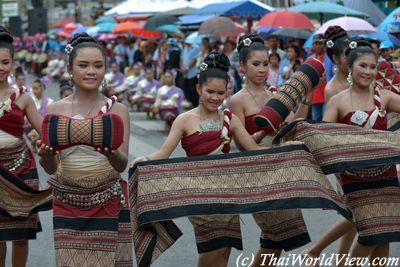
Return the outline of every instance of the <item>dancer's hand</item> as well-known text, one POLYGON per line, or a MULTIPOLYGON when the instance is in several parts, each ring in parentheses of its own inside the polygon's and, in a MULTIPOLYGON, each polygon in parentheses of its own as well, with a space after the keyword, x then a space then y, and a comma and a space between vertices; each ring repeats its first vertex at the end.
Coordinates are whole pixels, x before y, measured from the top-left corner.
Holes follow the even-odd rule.
POLYGON ((39 139, 36 143, 38 152, 38 155, 44 159, 49 159, 54 158, 54 156, 59 154, 59 152, 54 150, 53 148, 45 144, 40 140, 39 139))
POLYGON ((283 146, 296 145, 302 145, 305 143, 301 141, 288 141, 286 142, 285 142, 279 145, 279 146, 283 146))
POLYGON ((97 152, 101 153, 102 154, 108 158, 116 157, 115 156, 118 150, 110 150, 112 149, 105 147, 107 148, 97 148, 97 152))
POLYGON ((140 162, 147 161, 149 160, 149 158, 144 156, 139 156, 141 157, 138 157, 130 163, 130 167, 132 167, 136 164, 140 162))

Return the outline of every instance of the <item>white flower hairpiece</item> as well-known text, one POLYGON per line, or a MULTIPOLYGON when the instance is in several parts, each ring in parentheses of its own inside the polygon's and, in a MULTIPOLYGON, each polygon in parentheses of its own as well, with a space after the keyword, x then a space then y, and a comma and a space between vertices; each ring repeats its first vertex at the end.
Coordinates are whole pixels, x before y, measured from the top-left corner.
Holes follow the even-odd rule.
POLYGON ((65 48, 65 51, 67 55, 70 55, 74 48, 71 44, 67 44, 65 48))
POLYGON ((201 63, 200 67, 199 67, 201 71, 206 71, 208 67, 208 64, 207 64, 203 62, 204 63, 201 63))
POLYGON ((355 49, 357 46, 357 42, 353 41, 352 40, 349 44, 349 48, 351 49, 355 49))
POLYGON ((250 46, 252 42, 250 38, 246 38, 243 40, 244 46, 250 46))
POLYGON ((328 40, 326 43, 326 45, 328 48, 332 48, 334 46, 334 42, 332 40, 328 40))

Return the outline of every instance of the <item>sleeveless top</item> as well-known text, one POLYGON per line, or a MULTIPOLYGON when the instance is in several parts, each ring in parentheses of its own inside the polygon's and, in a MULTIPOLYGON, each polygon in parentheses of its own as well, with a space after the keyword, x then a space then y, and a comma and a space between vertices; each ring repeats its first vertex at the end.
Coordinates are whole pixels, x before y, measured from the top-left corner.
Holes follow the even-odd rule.
POLYGON ((19 89, 15 89, 11 96, 10 96, 9 100, 11 100, 11 109, 9 112, 3 111, 3 115, 0 118, 0 130, 1 130, 15 137, 20 139, 23 137, 24 125, 25 123, 24 118, 25 114, 23 110, 16 104, 15 105, 15 101, 22 92, 23 94, 23 90, 19 89))
MULTIPOLYGON (((377 86, 374 91, 374 99, 375 109, 368 111, 355 111, 347 113, 338 123, 359 126, 361 127, 379 130, 387 130, 387 119, 385 115, 386 114, 385 110, 381 109, 380 88, 381 87, 377 86), (359 114, 357 117, 357 113, 359 114)), ((376 180, 376 176, 381 179, 385 179, 397 176, 397 171, 395 165, 386 165, 384 166, 368 168, 359 170, 355 170, 346 172, 339 175, 339 179, 342 185, 355 182, 367 182, 369 176, 371 180, 376 180)))
POLYGON ((198 131, 182 138, 181 141, 182 148, 185 150, 187 156, 198 156, 214 154, 226 153, 229 153, 230 149, 230 143, 232 139, 233 133, 230 128, 230 121, 232 117, 232 113, 227 109, 223 111, 224 116, 223 127, 219 130, 202 132, 198 131))

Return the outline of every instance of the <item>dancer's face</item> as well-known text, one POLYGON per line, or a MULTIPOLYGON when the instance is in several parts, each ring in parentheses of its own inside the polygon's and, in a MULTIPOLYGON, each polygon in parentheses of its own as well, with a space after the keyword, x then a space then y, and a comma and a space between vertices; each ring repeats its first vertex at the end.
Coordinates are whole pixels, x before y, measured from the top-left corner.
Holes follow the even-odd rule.
POLYGON ((268 52, 264 50, 257 50, 249 53, 247 61, 244 63, 244 67, 246 79, 248 79, 254 83, 255 84, 263 84, 266 79, 267 75, 269 58, 268 57, 268 52))
POLYGON ((365 54, 360 56, 356 59, 351 67, 353 82, 355 84, 362 88, 369 88, 369 87, 374 80, 375 80, 377 72, 377 60, 375 55, 371 54, 365 54))
POLYGON ((10 50, 6 48, 1 48, 0 51, 0 82, 3 82, 7 80, 10 73, 11 72, 13 63, 11 55, 10 50))
POLYGON ((210 78, 201 86, 197 84, 196 89, 200 97, 200 102, 203 107, 204 108, 210 111, 217 111, 219 107, 223 102, 226 96, 227 88, 227 83, 224 79, 216 78, 210 78))
POLYGON ((98 48, 91 47, 87 47, 83 48, 79 48, 76 52, 76 55, 73 61, 70 70, 71 75, 76 88, 80 88, 86 90, 98 90, 104 78, 105 72, 105 65, 104 58, 101 52, 98 48))

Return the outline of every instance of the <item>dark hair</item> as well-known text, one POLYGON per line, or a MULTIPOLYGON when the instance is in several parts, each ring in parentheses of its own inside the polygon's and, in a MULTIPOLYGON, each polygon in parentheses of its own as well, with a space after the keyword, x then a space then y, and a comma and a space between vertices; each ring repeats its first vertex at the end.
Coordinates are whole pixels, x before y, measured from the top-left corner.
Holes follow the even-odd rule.
POLYGON ((39 84, 43 92, 46 88, 46 87, 43 82, 39 79, 35 79, 33 83, 35 83, 39 84))
POLYGON ((70 81, 71 80, 67 80, 65 79, 60 81, 60 98, 61 98, 65 91, 73 91, 72 85, 70 81))
POLYGON ((376 54, 372 48, 371 44, 366 40, 362 38, 354 38, 349 40, 350 41, 347 50, 346 48, 345 54, 347 57, 347 62, 349 66, 352 66, 353 64, 357 59, 359 57, 366 54, 371 54, 375 56, 377 58, 376 54))
POLYGON ((97 42, 94 38, 90 36, 86 33, 79 33, 74 35, 74 36, 70 41, 67 46, 69 45, 73 48, 69 53, 67 51, 68 56, 68 62, 69 66, 72 66, 73 61, 76 56, 77 50, 81 48, 96 48, 100 50, 102 54, 104 62, 106 63, 106 55, 104 50, 100 43, 97 42))
POLYGON ((201 86, 205 83, 211 78, 224 79, 228 84, 229 80, 228 72, 230 64, 229 58, 224 54, 220 52, 216 51, 212 51, 211 53, 207 55, 203 62, 200 66, 199 81, 199 85, 201 86))
POLYGON ((298 46, 294 45, 289 45, 287 49, 291 49, 289 48, 293 49, 297 56, 297 57, 300 56, 300 48, 298 46))
POLYGON ((274 52, 273 52, 269 54, 269 62, 273 56, 277 57, 278 58, 278 62, 282 61, 281 60, 280 55, 278 53, 274 52))
POLYGON ((18 66, 15 71, 15 79, 16 79, 20 76, 24 76, 25 78, 25 74, 21 66, 18 66))
POLYGON ((327 54, 332 61, 333 63, 333 56, 339 57, 348 46, 349 42, 348 40, 349 38, 347 32, 342 27, 338 26, 331 26, 325 31, 324 35, 325 45, 327 54), (332 48, 329 46, 333 44, 332 48))
POLYGON ((12 36, 8 30, 4 26, 0 26, 0 48, 5 48, 9 50, 11 55, 12 60, 14 57, 13 36, 12 38, 12 36))
POLYGON ((256 34, 250 33, 251 34, 246 34, 240 37, 239 40, 238 44, 237 49, 239 52, 239 61, 242 62, 246 62, 251 51, 268 51, 264 44, 263 40, 260 36, 256 34))

